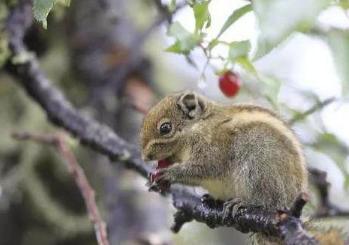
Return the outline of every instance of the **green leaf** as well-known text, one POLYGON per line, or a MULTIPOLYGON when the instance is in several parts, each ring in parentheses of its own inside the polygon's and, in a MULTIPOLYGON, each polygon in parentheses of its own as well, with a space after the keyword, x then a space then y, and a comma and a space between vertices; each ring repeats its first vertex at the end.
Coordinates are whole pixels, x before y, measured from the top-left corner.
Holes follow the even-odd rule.
POLYGON ((339 2, 339 6, 345 9, 349 9, 349 0, 340 0, 339 2))
POLYGON ((349 155, 349 151, 348 147, 346 147, 345 143, 340 141, 334 134, 330 133, 322 133, 312 146, 322 152, 326 154, 333 159, 338 167, 347 178, 348 176, 348 172, 346 169, 346 164, 345 164, 347 156, 349 155))
POLYGON ((71 2, 71 0, 56 0, 57 2, 58 3, 66 7, 69 7, 71 2))
POLYGON ((331 30, 328 34, 327 36, 327 40, 333 54, 334 60, 338 74, 341 80, 342 85, 342 89, 343 95, 345 95, 349 94, 349 68, 348 70, 349 64, 349 34, 347 31, 337 30, 331 30))
POLYGON ((235 62, 236 59, 240 57, 247 57, 250 50, 251 49, 251 45, 249 41, 246 40, 244 41, 231 42, 229 45, 229 57, 228 57, 231 62, 235 62))
POLYGON ((313 26, 320 12, 328 6, 332 0, 260 0, 253 2, 253 6, 260 30, 258 41, 257 51, 255 55, 255 59, 259 58, 270 52, 274 48, 289 37, 293 32, 297 31, 306 32, 313 26))
POLYGON ((70 4, 70 0, 33 0, 33 12, 34 18, 38 21, 42 23, 44 28, 47 29, 47 17, 50 12, 56 3, 58 3, 64 6, 68 7, 70 4))
POLYGON ((191 33, 184 28, 179 22, 174 22, 169 28, 167 35, 168 35, 175 38, 176 42, 172 45, 166 49, 166 51, 178 53, 187 54, 193 49, 195 48, 197 44, 201 41, 202 37, 201 35, 195 33, 191 33))
POLYGON ((278 79, 274 77, 270 76, 262 75, 259 74, 259 78, 264 84, 263 94, 267 97, 266 98, 274 105, 272 106, 277 106, 278 104, 278 97, 280 90, 282 82, 278 79))
POLYGON ((347 170, 345 169, 341 169, 342 173, 343 174, 345 179, 344 180, 344 186, 345 190, 347 190, 348 192, 349 188, 349 174, 347 170))
POLYGON ((178 40, 184 40, 192 35, 192 33, 191 33, 183 27, 181 23, 177 22, 174 22, 169 28, 167 34, 169 36, 176 38, 178 40))
POLYGON ((210 26, 211 20, 211 19, 208 7, 210 2, 210 0, 205 0, 207 1, 199 2, 195 3, 193 6, 194 15, 195 19, 195 27, 196 31, 201 31, 204 27, 207 28, 210 26))
POLYGON ((235 10, 228 18, 225 22, 218 34, 217 37, 218 38, 234 23, 240 18, 247 13, 252 10, 252 5, 250 4, 248 4, 240 8, 235 10))
POLYGON ((5 3, 0 3, 0 70, 7 60, 10 55, 9 47, 8 42, 8 37, 5 31, 5 25, 8 14, 8 9, 5 3))
POLYGON ((47 17, 49 13, 53 7, 55 3, 55 0, 33 0, 33 12, 35 19, 42 23, 44 28, 46 29, 47 27, 47 17))
POLYGON ((0 28, 1 28, 0 30, 4 29, 3 28, 4 22, 6 19, 8 15, 8 8, 6 4, 4 3, 0 3, 0 28))
POLYGON ((173 12, 176 8, 176 0, 171 0, 168 6, 168 10, 171 12, 173 12))
POLYGON ((11 53, 10 52, 8 48, 8 41, 5 37, 5 34, 4 34, 1 32, 0 31, 0 35, 4 35, 4 37, 2 36, 0 36, 0 69, 1 69, 3 65, 4 65, 11 53))
POLYGON ((243 57, 240 57, 236 59, 236 63, 240 65, 244 70, 250 73, 255 76, 257 76, 258 75, 256 70, 254 66, 251 62, 246 56, 241 56, 243 57))
POLYGON ((221 42, 217 39, 214 39, 210 41, 208 47, 210 50, 211 50, 221 42))
POLYGON ((182 54, 180 53, 184 53, 184 52, 181 47, 180 43, 178 41, 176 42, 170 46, 165 49, 165 51, 170 52, 177 53, 182 54))

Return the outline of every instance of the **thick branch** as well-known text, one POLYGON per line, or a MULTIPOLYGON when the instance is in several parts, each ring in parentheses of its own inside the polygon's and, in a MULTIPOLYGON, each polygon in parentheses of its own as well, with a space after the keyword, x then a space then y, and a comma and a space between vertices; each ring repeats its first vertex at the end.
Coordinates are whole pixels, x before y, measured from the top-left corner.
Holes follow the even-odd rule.
MULTIPOLYGON (((150 168, 141 160, 139 152, 135 146, 129 144, 115 134, 110 128, 99 123, 82 115, 69 103, 61 92, 50 84, 50 82, 44 73, 40 69, 38 60, 30 54, 24 62, 14 64, 9 62, 6 67, 8 71, 16 76, 29 94, 42 106, 48 117, 53 123, 66 129, 79 139, 82 143, 88 145, 102 153, 108 155, 111 159, 125 162, 126 166, 135 169, 144 176, 148 175, 150 168)), ((32 17, 31 14, 31 4, 29 0, 22 0, 20 5, 10 13, 7 23, 7 29, 10 38, 9 42, 12 53, 12 57, 19 57, 27 52, 22 40, 26 29, 30 25, 32 17)))
POLYGON ((98 244, 101 245, 109 245, 109 242, 107 236, 106 226, 99 212, 95 199, 95 193, 93 189, 89 183, 83 170, 79 164, 73 153, 69 148, 62 134, 57 134, 53 135, 49 134, 42 134, 20 133, 15 133, 11 136, 18 140, 32 140, 42 144, 46 144, 54 146, 58 150, 60 154, 67 164, 68 169, 75 181, 83 197, 90 219, 94 226, 98 244))
POLYGON ((302 209, 308 199, 307 195, 301 194, 295 201, 293 206, 290 210, 280 211, 267 211, 260 207, 252 207, 240 208, 235 216, 225 217, 223 214, 223 205, 207 208, 201 203, 201 199, 185 190, 174 190, 173 195, 174 199, 173 204, 178 210, 175 216, 175 223, 172 229, 174 232, 178 232, 184 223, 189 222, 193 219, 199 222, 203 222, 212 228, 220 226, 225 226, 232 227, 244 233, 251 232, 259 232, 269 236, 275 236, 280 238, 287 244, 317 244, 316 240, 307 234, 299 217, 302 209))

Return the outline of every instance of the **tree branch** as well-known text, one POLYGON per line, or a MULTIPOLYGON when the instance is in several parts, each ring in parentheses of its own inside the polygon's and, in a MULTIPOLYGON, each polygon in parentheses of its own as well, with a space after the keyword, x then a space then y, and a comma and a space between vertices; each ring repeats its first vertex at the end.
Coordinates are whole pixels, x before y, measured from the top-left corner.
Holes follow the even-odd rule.
POLYGON ((254 232, 259 232, 269 236, 273 236, 281 238, 286 244, 317 244, 317 241, 304 230, 302 222, 299 218, 303 208, 308 199, 307 195, 303 193, 296 199, 290 210, 267 211, 260 207, 248 207, 240 208, 235 216, 225 217, 223 213, 223 205, 218 205, 215 207, 206 208, 201 202, 200 198, 191 194, 191 193, 186 190, 172 190, 173 196, 173 204, 178 210, 175 214, 175 222, 172 228, 173 232, 178 232, 184 223, 189 222, 194 219, 199 222, 203 222, 212 228, 220 226, 224 226, 233 227, 243 233, 254 232))
POLYGON ((314 183, 319 193, 320 201, 320 205, 319 205, 315 214, 314 217, 317 218, 340 216, 349 216, 349 210, 344 210, 340 208, 333 204, 332 203, 329 199, 329 187, 330 185, 326 178, 327 177, 327 173, 318 169, 312 168, 308 168, 312 184, 313 183, 314 183))
POLYGON ((30 140, 34 141, 38 143, 51 145, 55 147, 58 151, 67 164, 68 169, 70 173, 74 179, 82 195, 89 215, 91 221, 94 225, 97 241, 99 245, 109 245, 109 242, 107 236, 106 226, 99 212, 95 199, 95 193, 93 189, 89 183, 83 170, 76 159, 73 153, 69 148, 62 134, 34 134, 26 132, 21 132, 19 133, 13 133, 12 135, 14 139, 21 140, 30 140))
MULTIPOLYGON (((6 67, 8 71, 17 77, 27 92, 35 101, 41 105, 50 120, 55 124, 64 128, 80 140, 83 144, 88 145, 94 149, 108 156, 113 160, 124 162, 126 166, 135 170, 144 176, 148 176, 151 168, 141 160, 140 154, 136 146, 130 145, 118 136, 108 127, 86 117, 81 114, 69 103, 61 92, 50 84, 49 80, 44 73, 40 69, 38 60, 32 55, 27 55, 26 59, 20 63, 13 63, 13 59, 7 63, 6 67)), ((12 57, 19 57, 28 52, 23 43, 23 38, 25 31, 30 25, 32 17, 30 0, 22 0, 16 9, 12 11, 8 18, 7 25, 7 31, 9 34, 9 45, 12 53, 12 57)))
MULTIPOLYGON (((50 121, 56 125, 64 128, 87 146, 108 156, 113 160, 117 160, 124 163, 128 167, 133 169, 143 176, 147 176, 151 171, 150 167, 141 160, 140 153, 134 145, 130 145, 118 136, 108 127, 103 125, 92 119, 85 117, 70 104, 59 90, 52 85, 50 81, 39 67, 39 63, 34 56, 29 56, 27 59, 20 63, 7 62, 6 68, 14 77, 18 79, 19 83, 28 93, 43 109, 46 113, 50 121)), ((211 227, 224 226, 233 227, 243 232, 261 232, 267 235, 275 236, 280 238, 287 244, 295 244, 298 242, 307 241, 311 244, 316 244, 316 241, 305 232, 302 225, 302 221, 298 217, 307 199, 302 195, 291 209, 293 211, 266 211, 261 208, 243 208, 238 211, 236 216, 224 217, 222 207, 210 208, 203 206, 200 197, 190 192, 187 188, 180 186, 174 186, 170 189, 173 199, 173 203, 178 211, 175 218, 175 222, 174 231, 178 231, 184 223, 193 219, 206 224, 211 227)), ((27 50, 22 39, 27 27, 29 26, 32 18, 31 13, 31 0, 19 0, 19 4, 9 15, 6 28, 9 34, 10 47, 12 54, 12 58, 20 55, 27 50)))

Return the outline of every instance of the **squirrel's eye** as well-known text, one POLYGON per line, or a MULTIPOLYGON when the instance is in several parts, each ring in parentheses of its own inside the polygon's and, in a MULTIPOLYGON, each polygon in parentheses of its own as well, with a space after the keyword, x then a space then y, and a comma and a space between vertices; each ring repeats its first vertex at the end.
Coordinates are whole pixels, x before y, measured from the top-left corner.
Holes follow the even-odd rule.
POLYGON ((172 126, 170 122, 166 122, 162 124, 161 125, 159 129, 161 135, 164 135, 170 133, 172 129, 172 126))

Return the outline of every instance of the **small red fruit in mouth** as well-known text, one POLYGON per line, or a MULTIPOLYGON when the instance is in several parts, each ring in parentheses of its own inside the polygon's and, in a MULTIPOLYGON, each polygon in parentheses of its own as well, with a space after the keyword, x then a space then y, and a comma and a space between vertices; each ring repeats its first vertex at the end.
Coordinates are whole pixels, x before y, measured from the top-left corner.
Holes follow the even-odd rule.
POLYGON ((166 168, 172 164, 171 162, 165 159, 161 160, 159 160, 156 168, 155 171, 150 174, 149 179, 150 177, 150 182, 153 183, 160 175, 160 174, 159 170, 165 168, 166 168))
POLYGON ((161 160, 159 160, 158 163, 156 170, 157 169, 165 168, 171 165, 172 163, 169 161, 165 159, 161 160))
POLYGON ((150 190, 162 192, 166 192, 169 188, 170 186, 170 182, 166 181, 157 182, 158 179, 161 175, 160 170, 166 168, 172 164, 173 163, 166 159, 161 159, 163 160, 159 160, 156 168, 149 176, 149 180, 151 185, 150 190))
POLYGON ((157 170, 153 171, 155 172, 150 173, 149 180, 150 178, 150 183, 152 183, 157 179, 155 178, 159 177, 159 171, 157 170))

